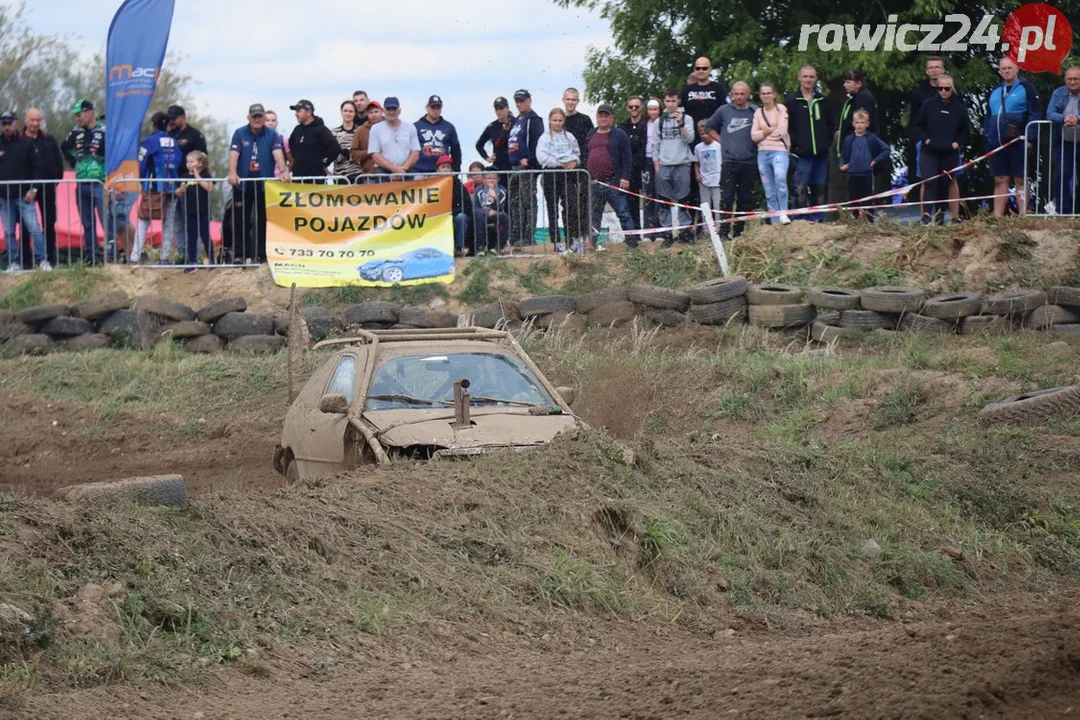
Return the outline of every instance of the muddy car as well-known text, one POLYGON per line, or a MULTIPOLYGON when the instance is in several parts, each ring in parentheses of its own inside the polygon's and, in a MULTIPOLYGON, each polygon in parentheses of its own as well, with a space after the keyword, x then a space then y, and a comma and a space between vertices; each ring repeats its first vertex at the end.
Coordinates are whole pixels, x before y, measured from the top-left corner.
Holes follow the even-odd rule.
POLYGON ((358 336, 319 342, 312 351, 328 347, 332 352, 306 383, 287 414, 280 444, 274 449, 274 468, 291 481, 361 466, 403 460, 432 460, 467 457, 478 453, 539 447, 581 422, 569 408, 574 393, 568 388, 554 388, 509 333, 477 328, 456 328, 435 330, 360 331, 358 336))

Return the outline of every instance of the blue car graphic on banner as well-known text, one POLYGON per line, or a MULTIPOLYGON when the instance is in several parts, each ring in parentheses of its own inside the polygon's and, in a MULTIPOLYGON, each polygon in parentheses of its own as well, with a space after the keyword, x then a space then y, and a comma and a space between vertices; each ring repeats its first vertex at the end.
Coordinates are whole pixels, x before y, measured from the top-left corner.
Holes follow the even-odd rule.
POLYGON ((454 272, 454 260, 453 256, 435 248, 428 247, 408 252, 393 258, 368 261, 358 267, 359 274, 364 280, 394 283, 411 280, 444 276, 454 272))

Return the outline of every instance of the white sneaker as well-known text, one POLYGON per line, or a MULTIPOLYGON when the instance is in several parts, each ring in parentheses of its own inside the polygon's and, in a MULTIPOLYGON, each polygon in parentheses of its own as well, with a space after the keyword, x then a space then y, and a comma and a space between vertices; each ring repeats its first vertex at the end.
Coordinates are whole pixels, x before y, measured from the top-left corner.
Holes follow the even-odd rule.
POLYGON ((12 275, 21 273, 22 270, 20 266, 14 264, 10 264, 4 272, 7 274, 12 275))
POLYGON ((1049 215, 1057 215, 1056 205, 1054 201, 1049 201, 1044 207, 1045 212, 1049 215))
POLYGON ((562 242, 555 242, 555 249, 556 253, 560 255, 564 255, 568 253, 564 243, 562 242))
POLYGON ((779 224, 783 225, 790 224, 791 220, 786 213, 782 213, 779 217, 779 224))
POLYGON ((39 270, 46 272, 50 272, 53 270, 53 266, 46 260, 41 262, 38 267, 39 270))

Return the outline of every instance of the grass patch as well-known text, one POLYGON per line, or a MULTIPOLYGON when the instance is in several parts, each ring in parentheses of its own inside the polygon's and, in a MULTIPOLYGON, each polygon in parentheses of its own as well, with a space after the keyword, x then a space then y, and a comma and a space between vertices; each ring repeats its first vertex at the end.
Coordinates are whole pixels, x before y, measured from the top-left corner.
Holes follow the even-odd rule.
POLYGON ((81 300, 101 291, 107 276, 105 270, 78 264, 60 267, 49 273, 37 272, 28 273, 17 285, 0 295, 0 309, 15 311, 46 303, 52 294, 62 296, 64 300, 81 300))
POLYGON ((680 287, 707 278, 714 268, 692 248, 678 253, 659 252, 653 253, 626 253, 626 266, 628 273, 626 277, 628 281, 638 280, 650 284, 671 288, 680 287))
POLYGON ((476 306, 489 302, 493 299, 490 286, 493 272, 490 264, 486 259, 478 258, 471 261, 462 274, 468 278, 466 285, 458 294, 458 299, 467 305, 476 306))
POLYGON ((549 280, 554 274, 554 268, 551 262, 546 260, 533 263, 524 274, 520 276, 519 283, 523 289, 534 296, 538 296, 555 294, 555 289, 549 284, 549 280))

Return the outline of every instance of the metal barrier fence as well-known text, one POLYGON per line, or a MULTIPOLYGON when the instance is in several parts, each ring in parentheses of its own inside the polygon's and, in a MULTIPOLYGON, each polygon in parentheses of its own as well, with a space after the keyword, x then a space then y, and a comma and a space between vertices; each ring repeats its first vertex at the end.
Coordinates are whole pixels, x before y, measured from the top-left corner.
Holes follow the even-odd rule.
POLYGON ((1080 217, 1078 202, 1078 161, 1080 137, 1073 140, 1064 138, 1062 125, 1046 120, 1030 122, 1026 127, 1027 137, 1032 138, 1025 154, 1025 177, 1029 195, 1029 215, 1043 217, 1059 216, 1064 217, 1080 217))
POLYGON ((101 242, 107 229, 116 232, 106 211, 107 196, 102 181, 64 178, 36 181, 0 181, 0 226, 3 230, 3 248, 0 254, 0 270, 11 271, 36 268, 45 263, 52 266, 62 263, 78 263, 90 261, 97 255, 102 255, 101 242), (83 218, 89 219, 84 226, 83 218))

